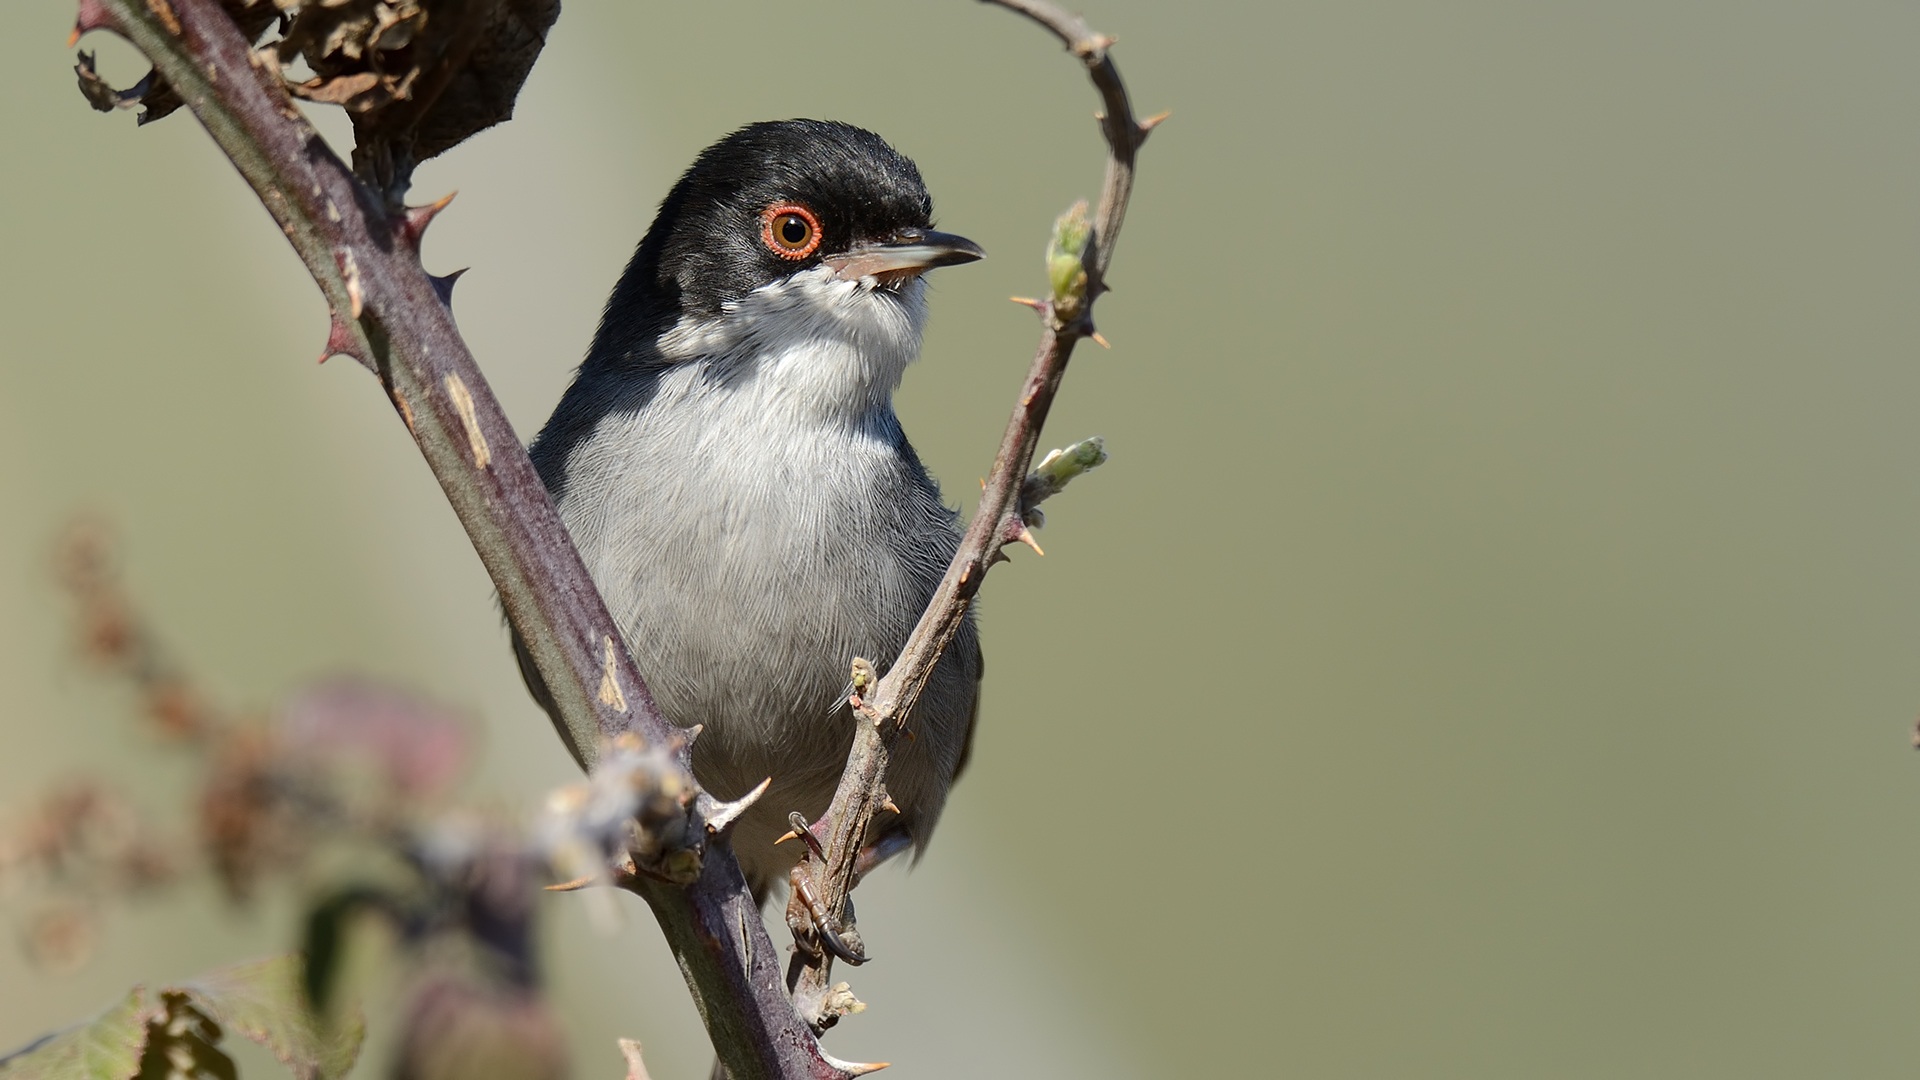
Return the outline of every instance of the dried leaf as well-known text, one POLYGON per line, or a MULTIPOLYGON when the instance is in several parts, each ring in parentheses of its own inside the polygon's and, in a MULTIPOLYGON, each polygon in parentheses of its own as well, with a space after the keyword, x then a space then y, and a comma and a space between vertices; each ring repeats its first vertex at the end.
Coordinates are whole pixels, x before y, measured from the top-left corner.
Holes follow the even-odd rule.
MULTIPOLYGON (((82 94, 97 111, 107 112, 120 108, 142 107, 136 122, 143 125, 165 117, 182 107, 184 101, 157 71, 151 69, 135 86, 123 91, 115 91, 97 74, 94 54, 79 52, 76 70, 82 94)), ((273 4, 258 0, 221 0, 221 6, 235 22, 249 43, 257 41, 268 27, 280 20, 280 13, 273 4)))
POLYGON ((360 97, 381 84, 381 76, 371 72, 363 72, 330 79, 317 79, 288 87, 292 92, 305 99, 323 103, 346 106, 356 98, 360 97))
POLYGON ((132 87, 125 90, 115 90, 97 73, 96 54, 81 51, 77 56, 78 61, 75 70, 81 92, 95 110, 107 113, 117 108, 142 107, 137 123, 142 125, 161 118, 178 109, 183 103, 171 87, 153 69, 132 87))
POLYGON ((515 101, 560 11, 560 0, 503 0, 491 6, 486 24, 466 63, 455 71, 446 88, 415 127, 413 153, 415 161, 426 161, 475 134, 511 118, 515 101))
POLYGON ((96 60, 97 54, 84 51, 78 53, 75 71, 81 93, 96 111, 109 112, 123 105, 119 92, 114 90, 97 72, 96 60))
POLYGON ((282 58, 303 57, 317 78, 294 91, 317 101, 323 91, 355 114, 355 171, 381 189, 396 206, 414 167, 484 129, 511 118, 514 102, 559 13, 559 0, 349 0, 336 6, 304 4, 279 46, 282 58), (341 77, 375 76, 376 85, 345 97, 330 86, 341 77))
MULTIPOLYGON (((510 118, 518 94, 560 11, 560 0, 220 0, 249 43, 258 42, 277 21, 282 34, 261 53, 283 66, 298 57, 312 70, 313 78, 286 86, 293 96, 346 108, 355 118, 354 170, 378 188, 397 208, 415 166, 485 129, 510 118)), ((116 91, 95 74, 92 57, 83 53, 77 72, 84 96, 102 112, 142 104, 142 124, 178 109, 182 100, 153 71, 132 90, 116 91)))

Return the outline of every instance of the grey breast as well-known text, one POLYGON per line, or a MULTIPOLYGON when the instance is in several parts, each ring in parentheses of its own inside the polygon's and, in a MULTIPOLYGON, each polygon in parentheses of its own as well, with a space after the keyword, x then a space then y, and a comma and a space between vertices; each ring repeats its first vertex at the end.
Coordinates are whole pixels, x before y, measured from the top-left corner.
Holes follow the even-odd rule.
MULTIPOLYGON (((735 798, 770 776, 775 785, 735 830, 733 846, 759 891, 791 864, 799 845, 773 846, 792 810, 812 820, 824 813, 851 746, 853 718, 845 703, 850 659, 865 656, 883 670, 903 645, 958 544, 958 526, 887 408, 870 410, 854 423, 822 424, 791 417, 710 364, 582 372, 534 450, 563 517, 662 711, 677 726, 704 726, 695 748, 695 775, 718 798, 735 798)), ((978 645, 970 619, 929 687, 890 766, 888 788, 903 814, 896 825, 924 844, 965 754, 977 695, 978 645)))

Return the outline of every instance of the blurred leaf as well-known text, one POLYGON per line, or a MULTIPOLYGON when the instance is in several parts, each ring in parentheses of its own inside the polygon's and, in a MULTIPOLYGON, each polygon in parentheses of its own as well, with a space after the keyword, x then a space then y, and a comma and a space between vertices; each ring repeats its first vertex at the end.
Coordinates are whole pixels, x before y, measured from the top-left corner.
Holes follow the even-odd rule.
POLYGON ((30 918, 22 935, 26 954, 32 964, 43 971, 67 973, 80 969, 91 957, 98 934, 94 912, 84 905, 73 901, 56 901, 43 907, 30 918))
POLYGON ((151 829, 146 815, 113 789, 96 780, 84 777, 60 782, 38 795, 36 802, 0 827, 0 886, 11 888, 25 886, 54 893, 39 900, 36 913, 26 920, 21 939, 31 960, 43 969, 72 970, 86 962, 94 940, 95 902, 101 899, 127 897, 168 884, 178 878, 180 860, 174 845, 151 829))
POLYGON ((567 1050, 559 1025, 539 995, 525 988, 445 976, 423 984, 414 996, 394 1071, 397 1080, 464 1080, 475 1076, 491 1080, 562 1080, 567 1074, 567 1050))
POLYGON ((302 847, 307 819, 290 806, 277 768, 276 745, 269 734, 255 727, 237 727, 217 746, 200 793, 198 809, 201 843, 230 897, 237 900, 249 899, 261 870, 296 860, 302 847))
POLYGON ((318 1016, 329 1016, 334 979, 342 954, 342 944, 349 919, 364 911, 394 912, 401 903, 384 891, 370 886, 350 886, 328 895, 309 910, 305 927, 302 954, 305 958, 302 987, 306 1002, 318 1016))
POLYGON ((360 757, 381 769, 398 794, 412 798, 428 798, 443 791, 464 769, 469 754, 470 726, 463 715, 411 692, 345 678, 318 684, 298 693, 280 712, 279 725, 287 752, 333 757, 360 757))
POLYGON ((364 1021, 357 1009, 350 1009, 335 1027, 323 1023, 308 1006, 303 985, 302 960, 296 953, 211 972, 182 987, 200 1008, 233 1031, 269 1049, 301 1080, 327 1080, 347 1074, 357 1057, 365 1034, 364 1021))
POLYGON ((142 1054, 147 1041, 147 1022, 151 1014, 143 988, 137 986, 119 1004, 92 1021, 46 1037, 0 1060, 0 1080, 130 1080, 140 1072, 142 1054))

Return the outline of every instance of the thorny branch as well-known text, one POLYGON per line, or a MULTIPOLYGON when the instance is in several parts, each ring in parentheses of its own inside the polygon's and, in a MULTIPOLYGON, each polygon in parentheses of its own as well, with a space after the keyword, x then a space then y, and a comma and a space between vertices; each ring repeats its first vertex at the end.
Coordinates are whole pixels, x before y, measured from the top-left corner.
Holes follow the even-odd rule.
POLYGON ((1083 18, 1045 0, 985 0, 1024 15, 1051 31, 1085 66, 1105 106, 1099 117, 1108 152, 1102 192, 1080 260, 1086 276, 1045 300, 1031 301, 1043 324, 1040 344, 966 534, 932 600, 900 654, 875 687, 869 680, 872 666, 855 659, 855 712, 861 718, 850 757, 827 815, 811 827, 825 858, 803 860, 793 873, 794 895, 787 918, 802 944, 793 974, 795 1004, 819 1030, 833 1025, 851 996, 831 983, 834 932, 852 929, 846 895, 857 883, 873 816, 889 804, 884 785, 890 745, 912 719, 913 708, 993 564, 1006 558, 1000 549, 1012 542, 1034 543, 1029 526, 1036 512, 1032 504, 1058 488, 1033 483, 1028 471, 1042 428, 1075 345, 1083 337, 1099 338, 1091 317, 1092 303, 1101 293, 1131 195, 1135 154, 1164 114, 1140 122, 1134 118, 1127 90, 1108 51, 1115 38, 1093 31, 1083 18), (809 898, 825 905, 825 923, 813 915, 809 898))
MULTIPOLYGON (((451 282, 429 277, 418 259, 420 236, 445 202, 409 210, 399 208, 394 175, 375 160, 358 176, 331 151, 290 99, 275 53, 251 45, 266 23, 243 30, 229 13, 246 15, 265 0, 80 0, 76 33, 108 28, 131 41, 155 66, 150 82, 188 105, 259 196, 319 285, 333 313, 325 354, 349 354, 373 371, 437 477, 557 702, 575 758, 590 766, 603 744, 625 734, 671 750, 685 781, 680 843, 668 845, 660 864, 640 866, 623 883, 648 901, 678 959, 719 1056, 735 1080, 764 1077, 842 1080, 866 1070, 828 1058, 781 990, 778 958, 731 852, 724 843, 708 843, 731 814, 691 783, 687 737, 662 719, 519 441, 454 325, 444 294, 451 282)), ((447 19, 480 17, 486 4, 447 3, 447 19)), ((463 72, 437 69, 426 74, 441 85, 457 84, 463 72)))

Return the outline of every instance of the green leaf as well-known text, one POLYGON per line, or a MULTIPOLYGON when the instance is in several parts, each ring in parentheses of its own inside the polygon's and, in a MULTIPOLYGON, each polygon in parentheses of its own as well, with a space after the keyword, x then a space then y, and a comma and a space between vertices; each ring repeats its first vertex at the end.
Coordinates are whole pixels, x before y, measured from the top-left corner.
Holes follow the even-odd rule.
POLYGON ((267 1048, 301 1080, 333 1080, 346 1074, 355 1062, 365 1034, 364 1019, 356 1008, 344 1008, 338 1024, 328 1024, 309 1009, 303 984, 303 963, 299 954, 289 954, 262 961, 221 969, 201 977, 179 989, 193 996, 196 1005, 225 1027, 267 1048))
POLYGON ((147 1040, 147 1022, 154 1015, 142 987, 134 987, 123 1001, 92 1021, 42 1038, 32 1045, 0 1059, 0 1080, 129 1080, 138 1074, 147 1040))
POLYGON ((364 1037, 364 1019, 350 1007, 336 1027, 318 1020, 306 1004, 300 956, 292 954, 210 972, 185 986, 163 990, 157 1004, 138 986, 118 1005, 91 1022, 51 1035, 0 1060, 0 1080, 125 1080, 181 1074, 218 1080, 232 1080, 232 1061, 217 1049, 224 1027, 268 1048, 301 1080, 337 1080, 352 1068, 364 1037))

